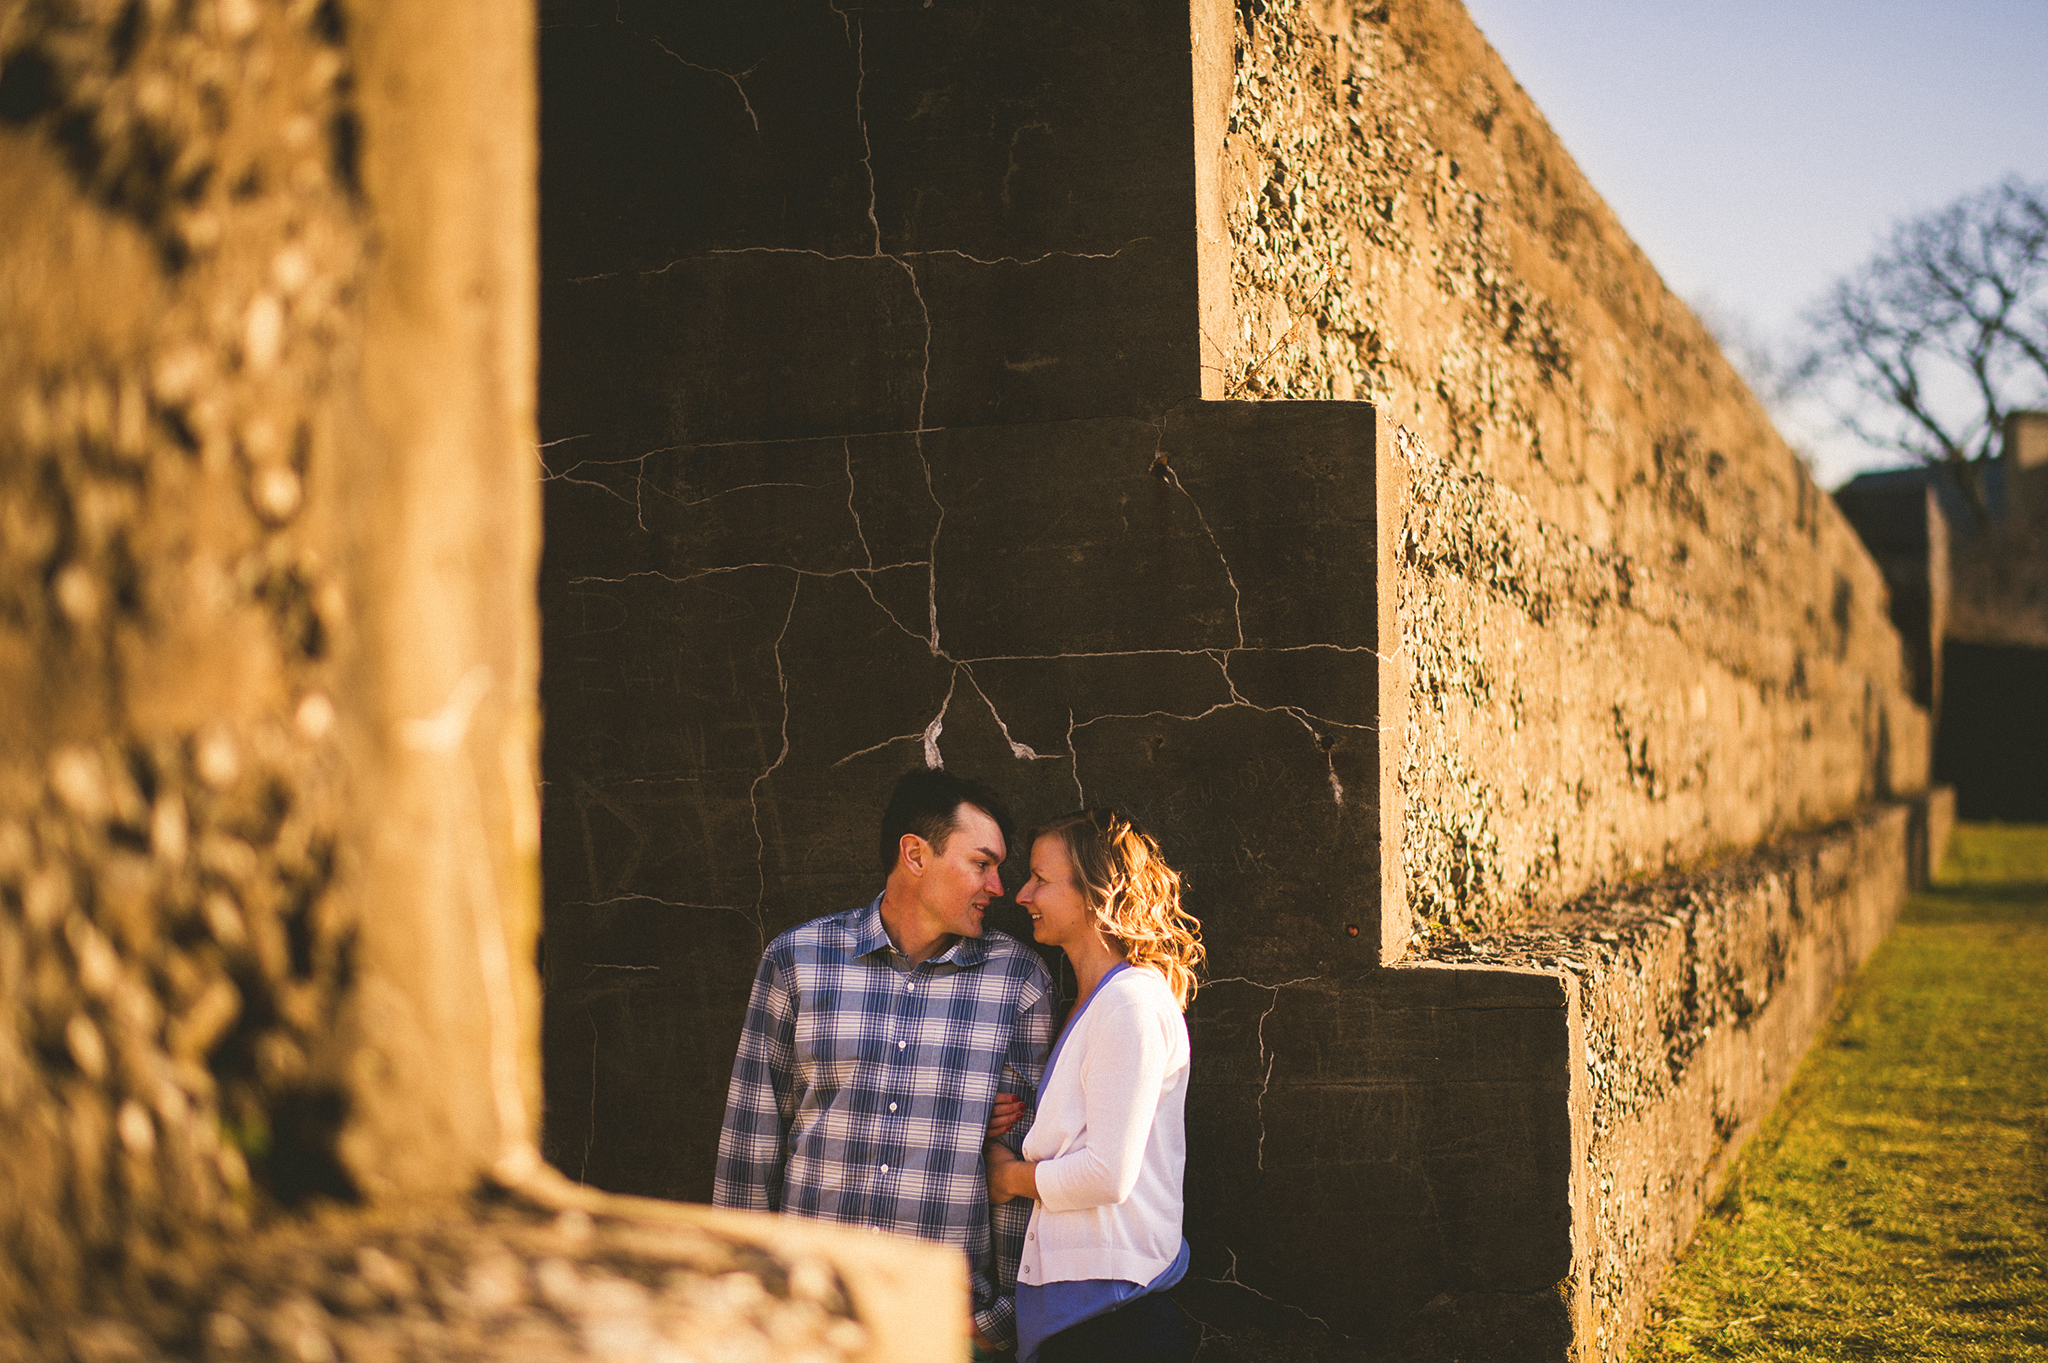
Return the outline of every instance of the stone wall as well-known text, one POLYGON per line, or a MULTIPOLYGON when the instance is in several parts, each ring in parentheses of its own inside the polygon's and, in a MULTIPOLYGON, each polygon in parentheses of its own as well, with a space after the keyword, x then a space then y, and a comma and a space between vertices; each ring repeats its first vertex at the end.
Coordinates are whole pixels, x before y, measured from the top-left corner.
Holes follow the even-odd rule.
POLYGON ((345 782, 346 700, 335 700, 356 646, 335 450, 363 340, 366 230, 352 55, 334 12, 227 4, 171 13, 139 6, 11 6, 0 24, 1 176, 0 424, 5 606, 0 685, 0 961, 8 1010, 0 1044, 7 1129, 0 1304, 10 1319, 140 1299, 187 1255, 186 1239, 243 1231, 264 1206, 356 1187, 337 1145, 349 1111, 342 980, 359 968, 345 782))
POLYGON ((1833 497, 1884 574, 1889 593, 1890 617, 1902 640, 1915 702, 1934 715, 1940 713, 1942 685, 1942 653, 1949 622, 1952 567, 1949 522, 1932 487, 1920 482, 1891 486, 1872 486, 1862 478, 1837 489, 1833 497))
POLYGON ((1928 728, 1903 681, 1882 578, 1692 313, 1669 293, 1456 0, 1315 4, 1274 0, 1242 10, 1224 192, 1233 249, 1231 324, 1219 357, 1229 391, 1266 398, 1364 397, 1409 433, 1401 448, 1414 489, 1401 601, 1404 660, 1415 670, 1401 782, 1409 800, 1402 847, 1414 930, 1426 939, 1502 922, 1613 879, 1681 863, 1845 815, 1863 801, 1925 782, 1928 728))
MULTIPOLYGON (((2034 820, 2048 815, 2048 795, 2038 777, 2048 759, 2048 725, 2036 701, 2048 676, 2048 413, 2021 411, 2007 414, 1997 460, 1882 470, 1858 475, 1834 493, 1892 586, 1892 609, 1916 675, 1932 683, 1938 735, 1933 762, 1936 778, 1955 787, 1966 818, 2034 820)), ((1916 699, 1927 700, 1923 683, 1915 688, 1916 699)))
POLYGON ((1583 1246, 1576 1253, 1574 1291, 1583 1291, 1582 1347, 1585 1357, 1621 1358, 1665 1270, 1714 1201, 1734 1157, 1772 1108, 1832 1011, 1837 992, 1890 930, 1911 886, 1921 883, 1946 850, 1954 798, 1940 792, 1932 798, 1878 805, 1833 827, 1780 839, 1698 873, 1661 876, 1535 916, 1514 929, 1437 950, 1441 959, 1560 970, 1575 980, 1582 1020, 1572 1034, 1572 1055, 1551 1062, 1578 1070, 1587 1131, 1574 1199, 1583 1246))
POLYGON ((1187 1307, 1205 1324, 1205 1358, 1612 1357, 1702 1196, 1819 1021, 1816 1008, 1894 910, 1911 862, 1910 817, 1873 811, 1925 786, 1926 742, 1877 569, 1685 309, 1665 292, 1457 6, 891 4, 750 9, 551 1, 542 11, 542 362, 546 1155, 571 1176, 609 1189, 703 1198, 752 964, 772 934, 874 895, 873 823, 899 772, 939 763, 991 780, 1032 820, 1089 800, 1122 803, 1159 832, 1206 927, 1213 976, 1192 1007, 1187 1307), (1692 905, 1584 972, 1610 928, 1550 924, 1570 904, 1621 901, 1651 885, 1692 905), (1587 1053, 1610 1075, 1667 1062, 1617 1020, 1657 1008, 1702 1076, 1650 1093, 1595 1082, 1587 1053), (1838 824, 1853 850, 1769 853, 1823 867, 1827 890, 1772 888, 1723 859, 1838 824), (1745 1007, 1684 1011, 1685 982, 1728 977, 1745 1007), (1589 1190, 1656 1170, 1642 1201, 1589 1190))
POLYGON ((2006 415, 1997 469, 2000 497, 1988 525, 1967 524, 1955 559, 1954 610, 1947 636, 1966 644, 2048 650, 2048 555, 2048 412, 2020 411, 2006 415))
POLYGON ((0 1129, 0 1360, 361 1359, 399 1356, 586 1357, 609 1339, 707 1336, 824 1358, 957 1356, 965 1331, 958 1265, 929 1250, 658 1211, 555 1186, 538 1171, 536 729, 538 490, 532 477, 534 157, 531 17, 515 6, 210 0, 52 0, 0 7, 0 1129), (910 1276, 943 1286, 918 1320, 895 1310, 910 1276))

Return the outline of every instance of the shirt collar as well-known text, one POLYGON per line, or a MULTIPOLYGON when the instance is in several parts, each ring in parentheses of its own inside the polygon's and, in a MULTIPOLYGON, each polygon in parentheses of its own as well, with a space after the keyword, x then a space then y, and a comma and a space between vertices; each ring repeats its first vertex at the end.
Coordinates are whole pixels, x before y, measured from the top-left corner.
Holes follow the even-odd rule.
MULTIPOLYGON (((862 957, 878 952, 895 950, 881 917, 882 895, 878 894, 873 901, 856 915, 851 926, 854 939, 852 955, 862 957)), ((986 963, 988 951, 985 939, 959 937, 946 950, 928 958, 925 964, 948 964, 962 969, 986 963)))
POLYGON ((892 945, 882 920, 881 909, 882 895, 878 894, 870 904, 856 914, 850 926, 854 937, 852 954, 857 957, 891 949, 892 945))

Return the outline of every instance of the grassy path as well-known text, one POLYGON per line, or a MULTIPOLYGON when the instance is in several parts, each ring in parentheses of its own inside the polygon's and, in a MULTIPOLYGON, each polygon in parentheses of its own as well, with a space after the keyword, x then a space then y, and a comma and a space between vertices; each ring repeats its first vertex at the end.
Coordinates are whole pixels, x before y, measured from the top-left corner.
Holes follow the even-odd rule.
POLYGON ((1845 993, 1834 1027, 1808 1057, 1778 1109, 1742 1157, 1720 1208, 1701 1224, 1631 1352, 1632 1363, 1707 1358, 1758 1360, 2048 1360, 2048 826, 1960 826, 1939 884, 1913 898, 1899 927, 1845 993))

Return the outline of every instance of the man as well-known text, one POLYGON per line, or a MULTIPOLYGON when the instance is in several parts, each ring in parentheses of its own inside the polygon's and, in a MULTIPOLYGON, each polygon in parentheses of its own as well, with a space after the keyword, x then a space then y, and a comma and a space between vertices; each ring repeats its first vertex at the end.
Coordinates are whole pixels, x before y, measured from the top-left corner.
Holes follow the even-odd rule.
POLYGON ((883 816, 879 853, 886 888, 870 905, 803 923, 770 943, 758 969, 736 1058, 719 1143, 713 1198, 717 1206, 776 1211, 902 1233, 958 1247, 968 1256, 975 1342, 982 1349, 1008 1347, 1014 1338, 1014 1283, 1030 1202, 990 1208, 982 1160, 984 1138, 1021 1106, 997 1095, 1035 1093, 1050 1039, 1053 983, 1036 954, 1005 934, 982 935, 984 911, 1003 892, 997 869, 1006 855, 1005 818, 991 790, 941 770, 919 770, 901 778, 883 816))

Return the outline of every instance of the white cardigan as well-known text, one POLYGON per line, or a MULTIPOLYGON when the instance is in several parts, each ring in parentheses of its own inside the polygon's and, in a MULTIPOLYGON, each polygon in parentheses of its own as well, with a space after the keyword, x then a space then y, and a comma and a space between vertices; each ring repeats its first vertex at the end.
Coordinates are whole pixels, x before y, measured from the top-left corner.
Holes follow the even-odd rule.
POLYGON ((1017 1278, 1020 1286, 1101 1278, 1148 1284, 1172 1264, 1181 1247, 1185 1153, 1184 1113, 1190 1054, 1186 1023, 1164 978, 1155 970, 1129 966, 1107 980, 1073 1024, 1042 1093, 1021 1155, 1038 1163, 1035 1174, 1039 1200, 1032 1211, 1017 1278))

